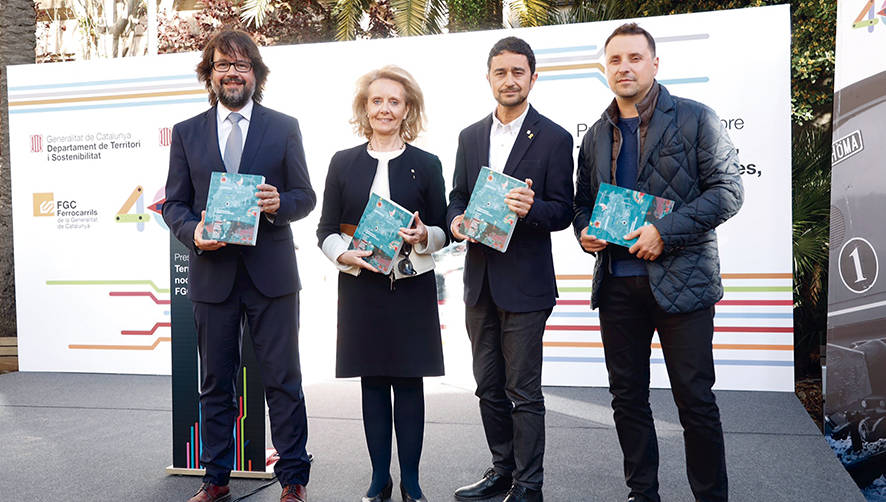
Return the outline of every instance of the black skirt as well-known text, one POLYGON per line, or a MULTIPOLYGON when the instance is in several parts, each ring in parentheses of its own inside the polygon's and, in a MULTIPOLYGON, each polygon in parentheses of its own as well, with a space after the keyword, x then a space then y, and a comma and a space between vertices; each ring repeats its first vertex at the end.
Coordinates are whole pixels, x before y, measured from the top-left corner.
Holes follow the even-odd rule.
POLYGON ((338 327, 336 365, 336 377, 375 376, 408 377, 441 376, 444 371, 435 274, 433 270, 414 277, 396 280, 392 287, 390 277, 363 270, 358 277, 339 272, 338 295, 338 327))

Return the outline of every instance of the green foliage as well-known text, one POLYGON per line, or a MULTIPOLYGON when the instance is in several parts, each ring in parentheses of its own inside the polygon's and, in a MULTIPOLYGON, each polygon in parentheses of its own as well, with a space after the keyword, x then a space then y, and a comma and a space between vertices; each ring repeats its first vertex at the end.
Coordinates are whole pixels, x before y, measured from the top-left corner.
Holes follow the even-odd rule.
POLYGON ((502 1, 490 0, 448 0, 449 14, 449 32, 482 30, 487 29, 497 29, 502 27, 502 1))
POLYGON ((517 12, 519 18, 520 26, 528 27, 533 26, 540 26, 552 24, 559 22, 559 12, 556 3, 550 0, 515 0, 511 7, 517 12))
POLYGON ((797 374, 801 377, 818 372, 819 349, 826 339, 827 289, 830 197, 831 135, 814 127, 807 127, 795 134, 793 142, 792 199, 793 266, 794 290, 795 357, 797 374))
POLYGON ((427 22, 426 10, 428 5, 426 0, 390 0, 394 11, 394 17, 398 30, 399 35, 407 36, 422 35, 427 22))
POLYGON ((623 19, 631 17, 636 14, 632 2, 620 0, 576 0, 565 15, 561 15, 559 21, 561 24, 574 23, 582 23, 616 19, 623 19))

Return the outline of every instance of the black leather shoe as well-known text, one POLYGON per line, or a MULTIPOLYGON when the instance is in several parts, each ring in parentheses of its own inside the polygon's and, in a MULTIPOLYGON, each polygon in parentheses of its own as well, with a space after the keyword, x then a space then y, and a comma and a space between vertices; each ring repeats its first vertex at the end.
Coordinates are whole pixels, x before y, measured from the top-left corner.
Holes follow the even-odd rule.
POLYGON ((510 489, 512 482, 512 476, 499 474, 494 469, 489 468, 484 474, 482 479, 472 484, 460 488, 455 491, 454 495, 457 500, 469 501, 486 499, 498 495, 505 493, 510 489))
POLYGON ((390 499, 392 494, 393 486, 392 479, 391 481, 390 477, 388 481, 380 493, 372 497, 366 496, 362 497, 362 502, 382 502, 386 501, 390 499))
POLYGON ((400 486, 401 496, 403 502, 429 502, 423 495, 418 499, 414 498, 407 493, 403 484, 401 480, 400 486))
POLYGON ((507 495, 503 500, 503 502, 543 502, 543 496, 541 490, 534 490, 521 485, 514 484, 510 489, 507 495))

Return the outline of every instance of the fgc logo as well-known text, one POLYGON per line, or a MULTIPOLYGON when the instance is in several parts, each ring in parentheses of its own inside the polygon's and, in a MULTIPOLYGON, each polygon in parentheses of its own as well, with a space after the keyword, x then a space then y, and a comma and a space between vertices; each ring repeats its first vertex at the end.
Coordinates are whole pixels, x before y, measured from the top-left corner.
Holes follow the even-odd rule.
POLYGON ((33 212, 35 217, 55 216, 59 210, 75 210, 78 206, 77 200, 63 200, 55 201, 53 192, 46 193, 33 193, 33 212))
POLYGON ((55 206, 54 195, 52 192, 47 193, 33 193, 33 211, 35 217, 48 216, 54 216, 55 214, 54 210, 55 206))

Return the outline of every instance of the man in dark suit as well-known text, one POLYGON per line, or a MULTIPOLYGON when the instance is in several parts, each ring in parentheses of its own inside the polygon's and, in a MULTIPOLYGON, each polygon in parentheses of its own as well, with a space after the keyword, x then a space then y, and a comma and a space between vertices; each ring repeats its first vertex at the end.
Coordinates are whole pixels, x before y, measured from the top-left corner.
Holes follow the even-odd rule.
POLYGON ((253 40, 244 31, 222 30, 210 40, 197 67, 198 78, 206 84, 212 109, 174 126, 163 216, 175 236, 191 250, 189 262, 189 296, 193 303, 200 361, 203 448, 200 461, 207 468, 202 487, 189 502, 213 502, 230 500, 228 482, 233 463, 233 431, 236 414, 234 378, 239 367, 241 327, 248 322, 266 391, 273 443, 280 457, 274 468, 283 489, 281 502, 305 502, 310 463, 306 451, 307 425, 298 353, 298 292, 300 288, 290 223, 309 214, 316 202, 307 169, 297 120, 259 105, 268 71, 253 40), (209 182, 213 171, 263 175, 266 182, 258 186, 257 199, 262 212, 255 247, 237 246, 202 238, 209 182))
POLYGON ((489 53, 487 78, 497 103, 494 113, 460 132, 453 186, 447 216, 453 239, 465 240, 459 228, 480 169, 483 165, 525 181, 529 187, 510 190, 504 202, 520 217, 505 253, 469 241, 464 272, 467 331, 472 342, 473 367, 483 424, 493 464, 480 481, 456 490, 455 495, 458 500, 481 500, 507 491, 506 502, 542 501, 545 401, 541 391, 542 336, 557 295, 551 247, 550 233, 568 227, 572 216, 573 141, 568 132, 530 107, 526 99, 537 78, 534 53, 526 42, 513 36, 498 41, 489 53))

